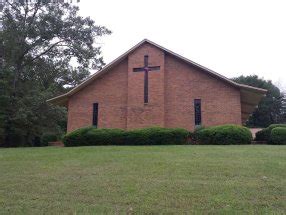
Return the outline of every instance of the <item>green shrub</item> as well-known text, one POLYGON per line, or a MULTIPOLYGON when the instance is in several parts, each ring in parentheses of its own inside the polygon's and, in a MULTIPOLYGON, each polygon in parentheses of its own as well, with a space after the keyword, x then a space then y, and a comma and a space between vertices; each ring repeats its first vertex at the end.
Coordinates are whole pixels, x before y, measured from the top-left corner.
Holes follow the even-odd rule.
POLYGON ((156 127, 140 129, 137 129, 129 131, 124 131, 120 129, 98 129, 94 127, 86 127, 74 131, 65 135, 63 139, 65 146, 81 146, 104 145, 165 145, 186 144, 188 139, 189 133, 187 130, 178 128, 162 128, 156 127))
POLYGON ((85 128, 81 128, 67 134, 63 139, 65 146, 85 146, 104 145, 122 145, 124 140, 124 131, 120 129, 98 129, 95 127, 87 127, 85 128))
POLYGON ((151 127, 149 128, 138 129, 127 131, 125 134, 125 139, 124 144, 127 145, 178 145, 187 144, 188 138, 190 133, 186 129, 178 128, 167 128, 155 127, 151 127))
POLYGON ((95 127, 83 127, 85 128, 80 128, 76 130, 66 134, 63 138, 63 142, 65 146, 81 146, 81 144, 85 144, 85 135, 88 131, 93 129, 95 127))
POLYGON ((255 136, 255 140, 258 141, 267 141, 269 139, 271 132, 268 128, 265 128, 261 130, 257 132, 256 132, 255 136))
MULTIPOLYGON (((50 142, 54 142, 58 140, 57 135, 48 133, 44 134, 41 136, 40 144, 41 142, 40 146, 48 146, 49 141, 50 142)), ((35 144, 35 146, 38 146, 38 144, 35 144)))
POLYGON ((271 124, 268 128, 271 130, 278 127, 286 127, 286 124, 271 124))
POLYGON ((271 133, 272 129, 279 127, 286 127, 286 124, 273 124, 269 126, 270 127, 265 128, 260 131, 259 130, 256 134, 256 136, 255 140, 258 141, 265 141, 269 142, 270 140, 271 133))
POLYGON ((269 143, 271 144, 280 145, 286 145, 286 127, 275 127, 277 128, 273 128, 271 132, 269 143))
POLYGON ((202 128, 204 129, 195 130, 195 131, 192 135, 192 141, 196 144, 211 144, 212 140, 213 133, 213 129, 211 128, 202 128))
POLYGON ((224 145, 243 144, 250 144, 252 139, 252 135, 249 129, 245 127, 241 126, 233 125, 223 125, 221 126, 215 126, 201 129, 197 131, 196 130, 193 137, 198 144, 215 145, 224 145))
POLYGON ((107 129, 101 128, 103 129, 97 129, 96 128, 89 130, 86 134, 86 138, 85 136, 86 141, 86 145, 122 145, 124 140, 124 130, 118 129, 107 129))

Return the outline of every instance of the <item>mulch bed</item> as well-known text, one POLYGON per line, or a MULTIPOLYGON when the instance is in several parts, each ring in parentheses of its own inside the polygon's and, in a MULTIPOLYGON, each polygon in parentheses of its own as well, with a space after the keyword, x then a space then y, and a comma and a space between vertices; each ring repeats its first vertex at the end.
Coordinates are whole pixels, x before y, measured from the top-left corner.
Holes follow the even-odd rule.
POLYGON ((47 145, 51 146, 62 147, 64 147, 64 146, 63 142, 59 141, 55 142, 48 142, 50 143, 47 145))
POLYGON ((260 144, 258 145, 263 144, 267 144, 267 141, 252 141, 251 144, 257 144, 255 145, 260 144))

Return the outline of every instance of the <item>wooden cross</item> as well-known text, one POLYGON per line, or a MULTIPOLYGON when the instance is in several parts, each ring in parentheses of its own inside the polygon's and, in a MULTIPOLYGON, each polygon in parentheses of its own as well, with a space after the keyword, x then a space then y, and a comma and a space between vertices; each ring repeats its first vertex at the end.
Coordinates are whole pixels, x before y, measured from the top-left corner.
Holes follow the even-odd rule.
POLYGON ((152 71, 160 70, 160 66, 152 66, 152 67, 148 65, 148 55, 145 55, 144 58, 144 67, 139 68, 135 68, 134 67, 133 72, 144 72, 144 103, 148 103, 148 74, 151 70, 152 71))

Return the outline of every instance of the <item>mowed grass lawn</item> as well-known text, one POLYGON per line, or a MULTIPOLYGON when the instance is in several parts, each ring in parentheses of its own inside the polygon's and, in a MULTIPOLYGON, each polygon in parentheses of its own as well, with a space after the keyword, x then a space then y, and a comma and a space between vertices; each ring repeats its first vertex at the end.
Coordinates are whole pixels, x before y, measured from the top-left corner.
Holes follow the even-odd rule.
POLYGON ((167 213, 171 214, 202 213, 224 213, 265 214, 273 213, 280 214, 286 213, 286 146, 247 145, 249 146, 121 146, 65 148, 34 148, 0 149, 0 214, 118 214, 167 213))

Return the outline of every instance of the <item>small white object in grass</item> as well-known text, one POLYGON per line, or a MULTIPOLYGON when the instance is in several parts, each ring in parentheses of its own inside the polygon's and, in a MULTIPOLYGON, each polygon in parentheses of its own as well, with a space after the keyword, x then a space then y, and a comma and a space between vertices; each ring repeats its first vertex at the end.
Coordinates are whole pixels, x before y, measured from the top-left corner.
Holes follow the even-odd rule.
POLYGON ((262 179, 265 180, 268 178, 265 176, 263 176, 262 179))

